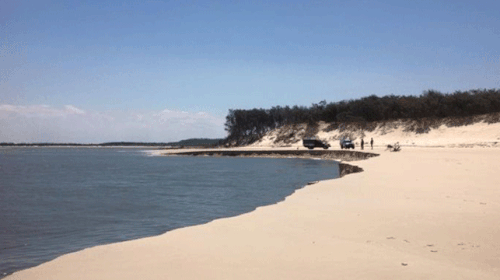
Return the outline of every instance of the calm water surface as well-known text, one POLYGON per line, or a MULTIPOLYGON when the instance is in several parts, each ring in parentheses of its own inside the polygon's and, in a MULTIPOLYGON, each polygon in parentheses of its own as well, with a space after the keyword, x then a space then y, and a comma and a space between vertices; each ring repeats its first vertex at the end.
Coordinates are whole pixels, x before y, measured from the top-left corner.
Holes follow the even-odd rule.
POLYGON ((253 210, 257 207, 276 203, 311 181, 338 177, 338 163, 329 161, 298 159, 181 157, 151 157, 142 149, 92 148, 0 148, 0 278, 15 271, 40 264, 63 254, 98 245, 160 234, 176 228, 205 223, 218 218, 238 215, 253 210))

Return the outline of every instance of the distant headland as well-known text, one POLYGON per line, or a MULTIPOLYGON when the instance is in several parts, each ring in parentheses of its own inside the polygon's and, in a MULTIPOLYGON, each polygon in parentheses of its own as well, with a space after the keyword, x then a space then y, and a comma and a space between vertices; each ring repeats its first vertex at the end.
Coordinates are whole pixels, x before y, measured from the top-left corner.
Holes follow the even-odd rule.
POLYGON ((122 141, 118 142, 92 143, 53 143, 49 142, 37 143, 10 143, 4 142, 0 143, 0 147, 68 147, 124 147, 122 146, 131 147, 209 147, 214 146, 219 144, 223 139, 194 138, 189 138, 191 139, 187 139, 175 142, 130 142, 122 141))

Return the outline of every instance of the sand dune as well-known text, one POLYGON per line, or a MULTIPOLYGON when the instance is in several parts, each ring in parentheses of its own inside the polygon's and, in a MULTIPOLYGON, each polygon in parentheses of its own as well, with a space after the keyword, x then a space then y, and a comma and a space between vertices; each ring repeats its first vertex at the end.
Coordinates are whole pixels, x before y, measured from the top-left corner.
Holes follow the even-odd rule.
MULTIPOLYGON (((217 220, 207 224, 175 230, 159 236, 92 248, 66 255, 34 268, 15 273, 5 279, 253 279, 500 279, 500 181, 499 148, 405 148, 397 153, 385 151, 381 145, 374 149, 382 156, 351 163, 363 167, 364 172, 348 175, 340 179, 324 181, 302 188, 282 202, 236 217, 217 220)), ((459 132, 443 131, 427 135, 421 143, 434 146, 449 145, 443 139, 451 139, 458 144, 459 132), (434 144, 433 137, 441 139, 434 144)), ((497 137, 499 132, 490 131, 489 138, 497 137)), ((464 137, 466 145, 477 140, 464 137)), ((479 141, 487 139, 478 131, 479 141)))
MULTIPOLYGON (((419 134, 412 132, 405 132, 403 123, 396 121, 383 125, 379 125, 374 131, 351 130, 358 148, 362 137, 365 141, 366 146, 372 137, 376 146, 381 147, 398 142, 403 146, 420 147, 472 147, 476 146, 485 147, 500 147, 500 123, 489 124, 485 122, 480 122, 466 126, 448 127, 444 124, 435 129, 430 129, 428 133, 423 133, 419 134)), ((282 142, 275 143, 278 134, 284 131, 276 130, 272 131, 264 136, 262 140, 252 144, 251 147, 277 147, 288 146, 292 148, 302 148, 301 140, 305 132, 305 125, 299 125, 294 135, 296 143, 286 144, 282 142)), ((320 123, 319 128, 319 132, 315 135, 319 138, 325 140, 335 148, 339 147, 339 142, 338 140, 345 131, 333 130, 326 132, 328 125, 324 123, 320 123)))

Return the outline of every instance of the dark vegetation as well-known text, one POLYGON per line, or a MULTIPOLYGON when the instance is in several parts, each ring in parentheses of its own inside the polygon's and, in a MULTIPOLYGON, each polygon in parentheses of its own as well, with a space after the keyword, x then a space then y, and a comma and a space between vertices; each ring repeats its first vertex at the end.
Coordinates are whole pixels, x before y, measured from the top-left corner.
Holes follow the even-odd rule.
MULTIPOLYGON (((373 95, 359 99, 329 103, 322 101, 309 107, 302 106, 284 107, 276 106, 269 109, 253 109, 249 110, 231 109, 226 117, 225 129, 229 133, 225 143, 237 145, 251 143, 260 139, 263 135, 271 130, 285 126, 294 126, 300 124, 308 124, 306 134, 314 135, 317 131, 317 122, 322 121, 330 123, 329 130, 340 129, 347 126, 354 126, 369 130, 376 129, 376 123, 398 120, 405 120, 408 130, 418 133, 426 133, 437 124, 436 120, 442 120, 449 126, 455 126, 471 124, 478 120, 475 116, 500 112, 500 89, 479 89, 466 91, 457 91, 451 94, 446 94, 433 90, 425 91, 421 96, 403 96, 391 95, 380 97, 373 95)), ((489 123, 500 122, 500 114, 484 119, 489 123)))
POLYGON ((196 146, 206 147, 219 145, 223 139, 212 139, 198 138, 189 139, 183 140, 176 142, 163 143, 159 142, 111 142, 96 144, 65 143, 5 143, 7 142, 0 143, 0 146, 10 146, 33 147, 46 147, 65 146, 88 147, 112 147, 125 146, 156 147, 182 147, 187 146, 191 147, 196 146))
POLYGON ((176 146, 174 145, 181 146, 212 146, 220 144, 223 140, 224 139, 211 139, 199 138, 196 138, 192 139, 188 139, 173 143, 170 143, 171 146, 176 146))

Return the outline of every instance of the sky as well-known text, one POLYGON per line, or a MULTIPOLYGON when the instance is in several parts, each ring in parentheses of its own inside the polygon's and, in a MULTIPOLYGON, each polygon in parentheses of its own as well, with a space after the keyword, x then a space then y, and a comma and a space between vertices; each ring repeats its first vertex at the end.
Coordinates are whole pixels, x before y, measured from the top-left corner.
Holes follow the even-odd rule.
POLYGON ((196 137, 203 138, 225 137, 224 122, 229 109, 269 108, 273 106, 308 106, 321 101, 334 102, 372 95, 420 95, 424 90, 434 89, 445 93, 480 88, 500 88, 500 1, 278 1, 161 1, 157 0, 77 1, 0 0, 0 142, 62 142, 95 143, 115 141, 167 142, 196 137))

